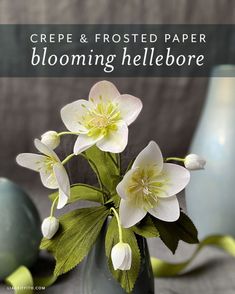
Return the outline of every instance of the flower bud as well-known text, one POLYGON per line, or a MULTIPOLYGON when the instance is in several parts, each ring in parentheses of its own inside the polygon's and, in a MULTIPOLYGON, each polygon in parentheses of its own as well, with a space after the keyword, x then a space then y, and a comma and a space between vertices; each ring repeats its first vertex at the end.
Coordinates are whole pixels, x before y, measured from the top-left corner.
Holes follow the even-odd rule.
POLYGON ((59 222, 56 218, 52 216, 53 217, 49 217, 45 218, 43 222, 42 223, 41 228, 43 236, 47 239, 51 239, 56 233, 58 230, 59 226, 59 222))
POLYGON ((187 169, 192 170, 197 170, 204 169, 205 163, 206 165, 206 160, 198 155, 196 154, 190 154, 185 157, 185 159, 184 164, 187 169))
POLYGON ((115 270, 119 269, 120 270, 130 270, 131 266, 132 258, 132 254, 131 247, 126 243, 119 242, 113 247, 111 253, 111 257, 114 269, 115 270))
POLYGON ((52 149, 55 149, 60 143, 60 137, 59 137, 57 132, 53 131, 48 131, 44 133, 41 137, 41 142, 46 145, 52 149))

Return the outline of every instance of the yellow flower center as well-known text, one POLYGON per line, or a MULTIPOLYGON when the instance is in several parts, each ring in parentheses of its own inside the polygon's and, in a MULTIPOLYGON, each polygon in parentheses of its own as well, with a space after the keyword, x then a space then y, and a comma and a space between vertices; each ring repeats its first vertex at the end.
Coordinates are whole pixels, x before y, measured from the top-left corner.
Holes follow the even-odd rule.
POLYGON ((47 157, 49 158, 45 161, 46 171, 47 169, 48 173, 52 173, 53 171, 53 167, 56 162, 56 160, 52 158, 51 158, 47 157))
POLYGON ((41 162, 39 162, 39 166, 38 171, 40 172, 42 170, 48 174, 54 174, 53 167, 57 162, 57 160, 51 157, 47 157, 43 162, 43 165, 41 165, 41 162))
POLYGON ((95 137, 95 138, 101 136, 99 135, 107 136, 110 131, 114 131, 117 130, 117 125, 116 125, 119 120, 121 120, 121 114, 117 104, 112 102, 104 103, 101 98, 99 103, 94 105, 96 106, 95 107, 91 109, 87 109, 87 113, 83 117, 83 125, 89 130, 88 135, 88 136, 95 137))
POLYGON ((158 203, 158 198, 159 194, 165 193, 165 187, 168 182, 167 178, 162 174, 159 174, 159 170, 155 165, 142 168, 138 168, 132 175, 128 189, 127 194, 128 192, 129 199, 135 203, 137 207, 143 208, 147 210, 151 208, 156 207, 158 203))

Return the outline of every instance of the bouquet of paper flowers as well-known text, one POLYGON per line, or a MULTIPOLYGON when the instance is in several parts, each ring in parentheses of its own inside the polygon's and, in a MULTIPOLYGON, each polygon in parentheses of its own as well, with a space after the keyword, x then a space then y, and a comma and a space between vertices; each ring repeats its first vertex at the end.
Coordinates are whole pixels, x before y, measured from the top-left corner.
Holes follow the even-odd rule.
POLYGON ((105 239, 105 250, 110 270, 113 276, 126 292, 131 292, 138 276, 141 262, 137 239, 138 234, 144 238, 159 237, 172 252, 176 250, 179 240, 191 243, 198 243, 197 231, 191 221, 180 209, 176 194, 183 190, 190 181, 190 170, 201 169, 205 166, 205 160, 193 153, 183 158, 172 157, 164 159, 160 149, 156 142, 152 141, 130 162, 126 170, 122 167, 121 154, 128 144, 128 127, 135 121, 142 109, 142 103, 140 99, 128 94, 121 94, 111 82, 103 81, 97 83, 91 88, 88 100, 81 99, 67 105, 61 109, 61 118, 68 131, 59 132, 49 131, 42 135, 41 140, 35 139, 34 143, 39 154, 24 153, 17 155, 17 163, 22 166, 33 170, 39 173, 42 183, 46 188, 58 190, 49 196, 52 202, 50 217, 43 220, 42 227, 43 239, 41 243, 41 249, 46 249, 52 253, 56 261, 54 273, 56 277, 69 271, 79 264, 89 253, 96 241, 108 217, 109 217, 108 227, 105 239), (83 183, 71 184, 66 169, 66 163, 75 156, 81 156, 85 158, 97 177, 97 185, 93 186, 83 183), (54 150, 58 147, 62 136, 73 134, 75 138, 74 151, 62 160, 57 155, 54 150), (71 205, 80 200, 85 200, 96 202, 97 206, 76 209, 57 218, 53 215, 55 208, 60 209, 67 205, 71 205), (172 161, 181 164, 168 163, 172 161))

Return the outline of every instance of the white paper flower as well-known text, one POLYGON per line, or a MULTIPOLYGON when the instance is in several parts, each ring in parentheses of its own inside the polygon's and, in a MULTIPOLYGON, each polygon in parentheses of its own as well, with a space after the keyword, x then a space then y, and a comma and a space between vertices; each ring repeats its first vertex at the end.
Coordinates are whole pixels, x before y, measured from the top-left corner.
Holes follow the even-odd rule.
POLYGON ((60 142, 60 137, 59 137, 57 132, 53 131, 48 131, 44 133, 41 137, 41 142, 46 145, 52 149, 54 149, 59 146, 60 142))
POLYGON ((135 160, 131 169, 126 174, 121 182, 117 185, 117 192, 121 198, 119 213, 122 226, 126 228, 133 226, 143 218, 148 212, 155 217, 164 221, 171 222, 175 221, 179 218, 180 212, 178 200, 175 195, 183 189, 188 184, 190 177, 189 171, 183 167, 175 164, 163 163, 163 158, 160 150, 157 144, 153 141, 151 141, 146 148, 141 151, 135 160))
POLYGON ((70 195, 70 185, 69 178, 65 169, 60 160, 54 151, 39 140, 35 138, 34 144, 38 151, 43 154, 23 153, 18 155, 16 159, 17 163, 22 166, 30 169, 40 173, 41 180, 44 186, 50 189, 59 189, 59 197, 57 207, 59 209, 65 206, 67 202, 70 195))
POLYGON ((200 156, 196 154, 190 154, 186 156, 184 162, 185 167, 190 170, 197 170, 204 169, 204 168, 206 164, 206 160, 200 156))
POLYGON ((96 144, 98 148, 104 151, 115 153, 120 153, 125 149, 128 139, 128 127, 138 116, 142 108, 142 104, 141 100, 133 96, 127 94, 121 95, 115 86, 110 82, 106 81, 102 81, 95 84, 91 89, 89 95, 89 100, 78 100, 65 106, 61 111, 62 120, 69 131, 79 133, 79 135, 74 146, 74 153, 79 154, 93 145, 96 144))
POLYGON ((116 269, 123 270, 130 270, 132 261, 132 251, 128 243, 119 242, 112 248, 111 255, 111 259, 113 264, 114 270, 118 270, 116 269))
POLYGON ((59 223, 58 219, 52 216, 45 218, 43 222, 42 223, 41 227, 42 233, 44 238, 49 239, 50 239, 55 235, 59 228, 59 223))

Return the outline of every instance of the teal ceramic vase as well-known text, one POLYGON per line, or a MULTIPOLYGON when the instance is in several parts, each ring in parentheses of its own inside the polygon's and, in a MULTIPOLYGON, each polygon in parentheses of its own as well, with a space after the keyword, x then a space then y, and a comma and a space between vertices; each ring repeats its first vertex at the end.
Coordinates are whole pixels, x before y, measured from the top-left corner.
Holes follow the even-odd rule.
POLYGON ((31 200, 24 191, 12 182, 4 178, 0 178, 0 252, 0 280, 2 280, 14 271, 21 265, 29 267, 37 260, 39 244, 41 239, 40 224, 40 219, 37 211, 31 200))
MULTIPOLYGON (((105 254, 105 241, 106 225, 102 231, 96 243, 84 262, 83 264, 81 280, 82 280, 82 289, 81 293, 86 294, 124 294, 126 293, 112 276, 108 268, 107 262, 107 258, 105 254)), ((141 255, 141 266, 139 276, 134 287, 133 294, 154 294, 154 279, 151 266, 150 259, 147 242, 144 238, 140 237, 138 240, 138 244, 140 249, 141 255)))
POLYGON ((220 234, 229 234, 235 237, 235 175, 234 171, 235 163, 235 78, 231 77, 235 75, 235 66, 231 65, 222 65, 215 68, 210 79, 209 88, 204 108, 194 137, 191 145, 190 152, 199 154, 207 160, 205 170, 193 172, 190 183, 186 190, 186 203, 189 216, 191 217, 199 231, 199 238, 201 239, 209 235, 220 234))

